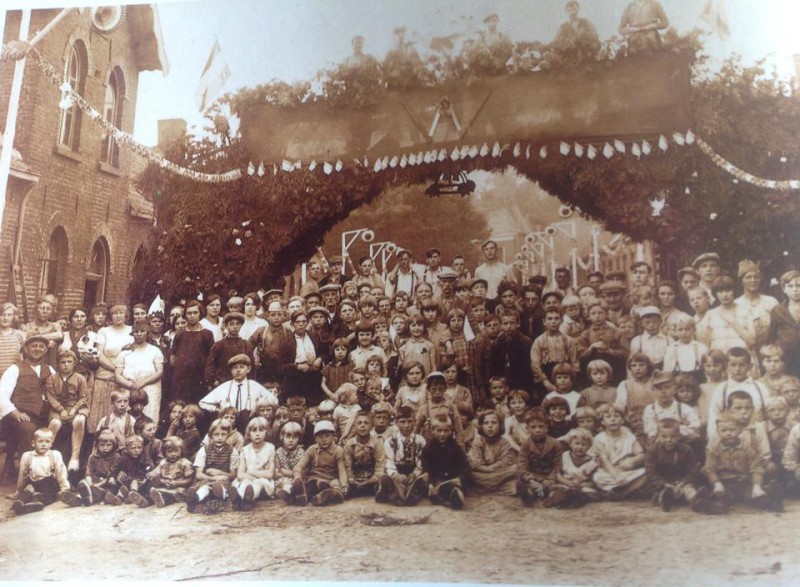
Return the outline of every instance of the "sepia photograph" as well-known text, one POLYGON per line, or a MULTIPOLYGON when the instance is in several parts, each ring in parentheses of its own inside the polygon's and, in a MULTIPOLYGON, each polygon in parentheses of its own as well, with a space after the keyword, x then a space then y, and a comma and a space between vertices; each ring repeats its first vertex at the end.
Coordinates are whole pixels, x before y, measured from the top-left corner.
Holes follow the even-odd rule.
POLYGON ((781 0, 137 0, 85 7, 85 0, 3 0, 0 17, 0 581, 233 581, 529 585, 798 585, 797 525, 800 511, 800 4, 781 0))

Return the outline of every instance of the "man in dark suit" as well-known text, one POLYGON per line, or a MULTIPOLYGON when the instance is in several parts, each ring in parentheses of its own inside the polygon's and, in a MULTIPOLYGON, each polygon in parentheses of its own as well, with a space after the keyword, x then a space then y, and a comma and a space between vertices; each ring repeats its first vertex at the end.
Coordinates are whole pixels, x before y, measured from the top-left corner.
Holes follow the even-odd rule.
MULTIPOLYGON (((510 312, 501 317, 501 334, 491 345, 489 365, 490 376, 501 376, 506 378, 509 389, 522 389, 528 392, 532 398, 535 391, 530 352, 532 345, 532 340, 520 332, 520 321, 518 312, 510 312)), ((542 398, 535 398, 535 402, 542 398)))
POLYGON ((290 322, 294 331, 293 335, 282 341, 279 350, 281 369, 284 377, 282 394, 286 397, 297 395, 304 397, 308 407, 318 405, 324 398, 321 386, 321 375, 322 361, 320 341, 315 333, 308 331, 309 317, 305 310, 297 310, 291 315, 290 322))

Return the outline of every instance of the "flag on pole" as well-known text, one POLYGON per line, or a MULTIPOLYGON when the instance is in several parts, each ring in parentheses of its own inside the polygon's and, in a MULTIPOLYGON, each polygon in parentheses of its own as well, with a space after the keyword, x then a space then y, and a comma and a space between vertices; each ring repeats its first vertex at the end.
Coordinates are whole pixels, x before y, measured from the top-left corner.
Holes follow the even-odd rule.
POLYGON ((727 17, 723 6, 724 0, 707 0, 704 8, 699 18, 725 41, 730 35, 730 30, 727 17))
POLYGON ((215 41, 198 83, 195 98, 197 104, 200 111, 203 112, 224 86, 231 74, 230 70, 222 54, 218 41, 215 41))

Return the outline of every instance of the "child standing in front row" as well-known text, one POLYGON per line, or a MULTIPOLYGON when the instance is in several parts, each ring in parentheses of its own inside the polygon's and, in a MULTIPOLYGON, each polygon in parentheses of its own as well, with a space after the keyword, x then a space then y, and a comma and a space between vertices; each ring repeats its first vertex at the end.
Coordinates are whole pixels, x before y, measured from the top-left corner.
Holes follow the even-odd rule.
POLYGON ((234 509, 250 510, 262 495, 266 498, 273 497, 275 490, 275 483, 276 451, 274 446, 266 441, 268 426, 267 420, 260 417, 255 417, 247 425, 245 436, 247 443, 244 447, 240 456, 236 478, 233 482, 230 497, 234 509))

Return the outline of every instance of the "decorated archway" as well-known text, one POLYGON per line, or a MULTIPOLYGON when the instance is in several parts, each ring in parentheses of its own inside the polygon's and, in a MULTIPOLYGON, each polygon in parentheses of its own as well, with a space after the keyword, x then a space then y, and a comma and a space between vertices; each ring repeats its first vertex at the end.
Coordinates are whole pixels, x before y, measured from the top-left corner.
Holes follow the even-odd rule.
MULTIPOLYGON (((478 169, 491 171, 511 167, 584 215, 636 240, 652 239, 681 265, 703 250, 716 249, 731 266, 744 256, 759 260, 770 277, 796 264, 800 243, 795 226, 800 217, 798 169, 800 114, 795 88, 757 68, 744 68, 732 58, 718 74, 705 71, 696 38, 668 38, 663 53, 632 58, 604 49, 597 60, 555 59, 547 72, 512 71, 499 80, 478 70, 439 78, 420 90, 404 86, 399 102, 388 95, 380 73, 326 72, 322 94, 310 95, 310 84, 291 86, 278 82, 224 97, 208 114, 216 131, 164 155, 146 151, 125 134, 108 128, 116 140, 155 161, 140 177, 140 189, 154 200, 160 222, 150 241, 143 269, 134 276, 133 296, 146 299, 157 291, 167 296, 194 296, 197 292, 257 288, 290 272, 296 263, 310 257, 331 225, 394 185, 443 183, 478 169), (543 103, 510 98, 492 117, 479 96, 508 94, 506 85, 517 86, 541 74, 558 82, 573 76, 599 79, 607 107, 581 129, 579 116, 564 126, 525 122, 543 103), (260 125, 251 108, 266 105, 301 131, 294 137, 273 126, 260 125), (418 137, 407 144, 393 132, 381 133, 381 125, 394 129, 390 116, 407 116, 418 137), (379 120, 364 136, 348 136, 347 115, 357 122, 366 114, 379 120), (222 114, 236 115, 252 133, 232 136, 222 114), (413 108, 413 92, 428 93, 429 118, 413 108), (254 145, 252 136, 261 134, 274 139, 267 150, 254 145), (431 141, 421 149, 418 138, 427 134, 431 141), (304 119, 307 105, 316 111, 304 119)), ((557 91, 555 96, 573 96, 561 106, 564 114, 584 111, 585 96, 557 91)), ((78 102, 102 126, 85 103, 78 102)))

